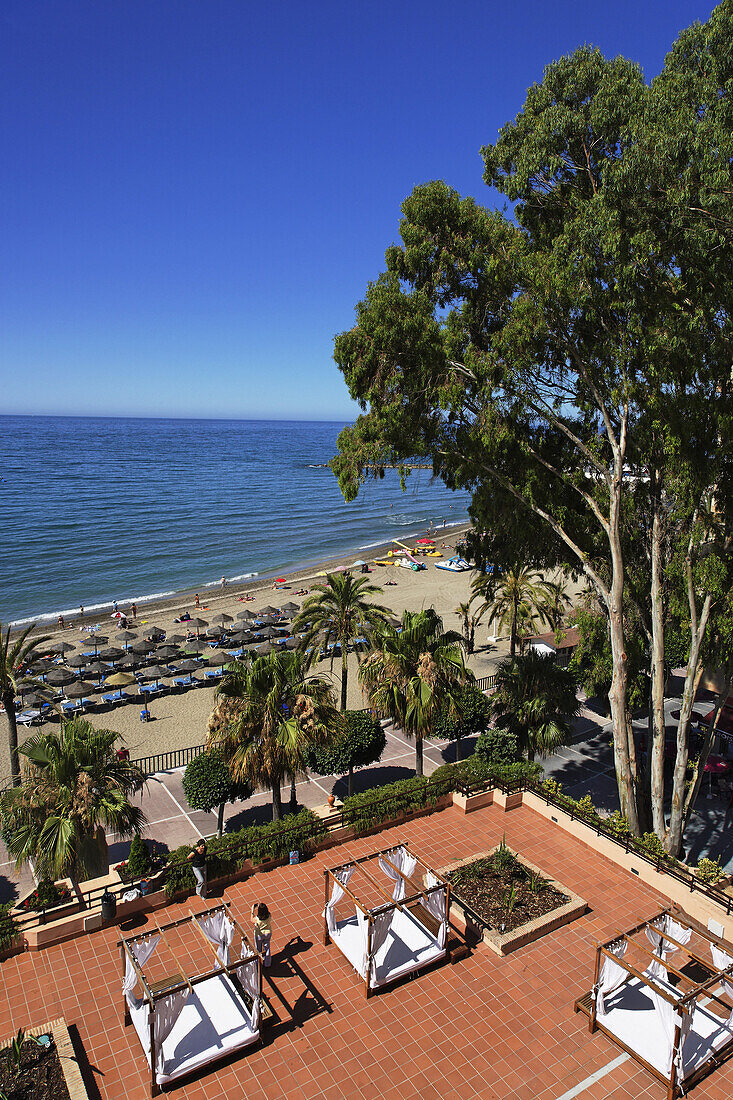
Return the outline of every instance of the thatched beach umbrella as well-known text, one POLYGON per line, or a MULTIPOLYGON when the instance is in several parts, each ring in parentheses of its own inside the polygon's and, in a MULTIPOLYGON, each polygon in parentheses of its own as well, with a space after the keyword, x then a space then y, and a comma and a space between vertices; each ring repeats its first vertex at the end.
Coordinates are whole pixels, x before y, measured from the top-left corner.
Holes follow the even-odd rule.
POLYGON ((109 674, 109 667, 101 662, 97 660, 88 665, 85 671, 86 675, 92 674, 99 677, 109 674))
POLYGON ((76 668, 82 668, 90 663, 90 657, 80 654, 68 659, 66 663, 69 667, 76 668))
POLYGON ((126 630, 125 630, 116 634, 116 638, 125 642, 125 649, 127 650, 129 647, 129 642, 130 642, 138 638, 138 633, 126 630))
POLYGON ((125 651, 119 648, 110 646, 100 651, 99 655, 103 660, 114 661, 121 659, 125 655, 125 651))
POLYGON ((195 618, 188 621, 188 627, 195 627, 196 631, 196 635, 198 639, 200 629, 203 629, 209 625, 209 622, 200 618, 195 618))
POLYGON ((134 685, 137 683, 135 676, 127 672, 119 671, 109 676, 105 679, 105 686, 119 687, 119 697, 122 698, 122 687, 134 685))
POLYGON ((92 684, 84 681, 80 681, 65 688, 64 693, 67 698, 74 698, 81 699, 91 696, 97 689, 97 685, 92 684))
POLYGON ((150 639, 156 641, 165 638, 166 634, 164 630, 157 626, 153 626, 150 630, 145 633, 145 638, 150 639))
POLYGON ((76 650, 76 645, 66 642, 61 641, 53 644, 45 648, 44 652, 58 654, 63 657, 67 653, 72 652, 76 650))
POLYGON ((294 613, 300 610, 299 605, 291 601, 283 606, 281 610, 286 611, 294 613))
POLYGON ((185 641, 186 641, 186 636, 181 634, 173 634, 171 635, 166 635, 165 644, 168 645, 177 645, 185 641))
POLYGON ((189 653, 203 653, 207 648, 207 644, 204 640, 194 639, 185 644, 183 647, 184 652, 189 653))
POLYGON ((61 668, 57 668, 49 672, 46 677, 46 681, 53 686, 63 686, 72 682, 76 679, 75 674, 69 670, 61 668))
POLYGON ((239 620, 248 621, 253 621, 257 617, 250 609, 245 609, 237 614, 236 618, 239 620))
POLYGON ((155 649, 155 655, 156 659, 161 659, 166 660, 177 657, 180 652, 180 647, 176 645, 168 645, 167 643, 155 649))
POLYGON ((189 659, 178 663, 175 667, 175 673, 188 673, 188 680, 189 684, 193 682, 192 677, 192 673, 199 670, 202 666, 195 660, 189 659))
POLYGON ((268 655, 274 652, 274 647, 268 642, 266 642, 261 645, 257 646, 255 650, 255 653, 260 656, 268 655))
POLYGON ((150 641, 143 640, 135 643, 130 647, 133 653, 145 656, 153 650, 154 646, 150 641))
POLYGON ((118 669, 129 670, 136 669, 140 663, 139 658, 133 653, 128 653, 125 657, 120 660, 117 664, 118 669))
POLYGON ((231 663, 232 658, 228 655, 219 651, 206 656, 210 667, 221 667, 230 663, 231 663))
POLYGON ((170 668, 165 667, 157 664, 143 670, 142 677, 145 681, 152 680, 157 684, 160 679, 171 676, 170 668))
POLYGON ((271 605, 267 605, 259 611, 258 614, 260 618, 271 615, 279 615, 280 609, 271 605))
POLYGON ((234 621, 233 617, 225 613, 222 613, 218 615, 213 617, 212 622, 216 624, 222 624, 229 623, 234 621))
POLYGON ((284 644, 286 649, 290 650, 294 650, 299 648, 301 643, 298 638, 290 636, 286 639, 284 644))

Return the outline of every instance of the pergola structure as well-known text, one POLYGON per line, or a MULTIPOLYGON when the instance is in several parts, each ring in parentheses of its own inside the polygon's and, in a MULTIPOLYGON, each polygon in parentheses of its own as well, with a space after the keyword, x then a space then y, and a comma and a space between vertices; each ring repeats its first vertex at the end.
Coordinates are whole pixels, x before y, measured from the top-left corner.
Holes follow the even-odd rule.
POLYGON ((262 997, 261 956, 250 944, 245 932, 226 903, 182 918, 136 936, 122 938, 119 942, 123 973, 124 1023, 134 1025, 150 1067, 152 1097, 160 1093, 160 1086, 259 1041, 262 997), (212 967, 190 976, 181 962, 180 954, 192 955, 190 946, 199 951, 202 942, 214 957, 212 967), (166 972, 155 981, 146 975, 146 965, 160 947, 167 958, 159 960, 166 972), (187 937, 195 940, 192 946, 186 943, 187 937), (174 939, 181 945, 176 951, 174 939), (175 965, 170 970, 168 959, 175 965))
POLYGON ((667 1100, 674 1100, 733 1054, 733 945, 712 934, 674 905, 597 946, 593 989, 575 1002, 575 1010, 588 1014, 590 1031, 600 1030, 667 1086, 667 1100))
POLYGON ((450 884, 403 843, 325 870, 324 946, 333 942, 342 952, 363 980, 367 999, 372 990, 425 967, 445 957, 450 899, 450 884), (341 920, 336 920, 335 907, 346 895, 356 908, 354 914, 341 920), (359 883, 359 889, 349 887, 355 875, 359 883), (366 897, 379 899, 376 904, 366 902, 366 897), (419 867, 421 879, 414 877, 419 867))

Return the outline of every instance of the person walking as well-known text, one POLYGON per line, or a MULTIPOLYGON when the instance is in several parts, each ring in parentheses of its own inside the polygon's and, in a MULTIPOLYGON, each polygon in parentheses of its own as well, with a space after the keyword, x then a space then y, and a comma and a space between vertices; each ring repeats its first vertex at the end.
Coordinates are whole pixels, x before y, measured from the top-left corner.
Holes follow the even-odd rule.
POLYGON ((196 894, 204 900, 207 895, 207 876, 206 853, 206 842, 202 836, 192 849, 187 858, 191 862, 193 872, 196 882, 196 894))
POLYGON ((252 904, 251 917, 254 928, 255 949, 262 955, 264 966, 268 968, 271 964, 271 955, 270 948, 272 933, 272 923, 270 911, 265 903, 261 902, 252 904))
POLYGON ((132 603, 130 610, 131 617, 136 620, 136 611, 137 613, 136 603, 132 603))
POLYGON ((197 609, 200 608, 200 597, 198 593, 196 593, 195 596, 195 606, 197 609))

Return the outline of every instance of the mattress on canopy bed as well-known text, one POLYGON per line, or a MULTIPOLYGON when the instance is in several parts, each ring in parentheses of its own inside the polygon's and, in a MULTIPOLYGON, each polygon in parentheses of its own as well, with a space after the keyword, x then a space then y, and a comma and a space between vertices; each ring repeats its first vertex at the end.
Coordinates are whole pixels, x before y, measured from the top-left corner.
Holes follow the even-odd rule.
MULTIPOLYGON (((650 987, 636 977, 632 977, 618 989, 605 997, 606 1014, 597 1016, 596 1022, 663 1075, 668 1076, 671 1069, 669 1047, 659 1014, 655 1009, 650 987)), ((733 1039, 733 1031, 725 1020, 700 1002, 696 1002, 690 1030, 683 1048, 684 1077, 688 1077, 721 1047, 733 1039)), ((679 990, 657 977, 657 984, 675 997, 679 998, 679 990)))
MULTIPOLYGON (((157 1084, 163 1084, 259 1041, 259 1029, 253 1028, 251 1015, 241 995, 227 974, 218 974, 196 984, 189 995, 171 1032, 163 1043, 164 1070, 156 1072, 157 1084)), ((150 1008, 147 1001, 143 1001, 138 1008, 130 1006, 130 1015, 150 1064, 150 1008)))
MULTIPOLYGON (((384 985, 408 973, 423 968, 446 955, 446 947, 440 947, 436 939, 407 909, 396 909, 385 940, 374 959, 376 971, 370 982, 375 987, 384 985)), ((364 962, 364 940, 355 915, 348 919, 337 921, 335 930, 330 933, 332 939, 362 978, 366 978, 364 962)))

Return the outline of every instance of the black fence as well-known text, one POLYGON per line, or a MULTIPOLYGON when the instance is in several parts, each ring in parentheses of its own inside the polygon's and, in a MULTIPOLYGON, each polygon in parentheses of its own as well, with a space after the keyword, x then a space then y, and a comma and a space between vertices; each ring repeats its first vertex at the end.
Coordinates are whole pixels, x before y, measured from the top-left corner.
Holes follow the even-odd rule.
POLYGON ((172 750, 152 756, 136 759, 131 762, 140 768, 146 777, 151 776, 157 773, 183 767, 205 750, 205 745, 201 744, 184 748, 172 750))
POLYGON ((490 675, 484 677, 476 678, 475 685, 479 690, 484 691, 492 690, 496 687, 497 679, 497 675, 490 675))

